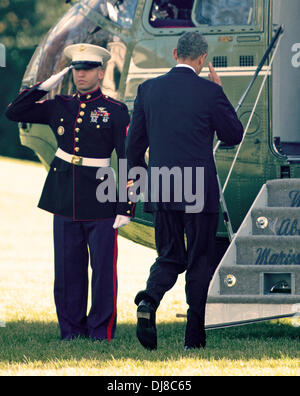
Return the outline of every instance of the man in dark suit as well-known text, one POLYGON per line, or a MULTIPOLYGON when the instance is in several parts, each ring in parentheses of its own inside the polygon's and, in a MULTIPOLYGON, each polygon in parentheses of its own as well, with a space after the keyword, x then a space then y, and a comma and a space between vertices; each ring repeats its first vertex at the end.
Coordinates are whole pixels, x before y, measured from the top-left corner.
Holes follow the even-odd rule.
POLYGON ((198 33, 186 33, 179 40, 177 48, 172 52, 178 65, 165 75, 145 82, 139 86, 126 144, 126 152, 129 168, 143 167, 148 169, 149 180, 145 206, 145 211, 153 213, 158 258, 151 269, 146 289, 137 294, 135 302, 138 306, 137 336, 142 345, 148 349, 157 349, 156 318, 156 311, 166 291, 172 288, 180 273, 186 272, 186 294, 188 306, 187 323, 185 337, 185 349, 206 347, 205 322, 205 309, 209 284, 214 271, 213 259, 219 212, 219 191, 213 154, 213 142, 215 130, 220 140, 230 145, 235 145, 241 142, 243 134, 243 128, 232 106, 222 90, 220 78, 209 63, 211 82, 198 76, 206 60, 208 45, 204 37, 198 33), (160 179, 153 182, 153 170, 158 168, 181 170, 183 191, 178 193, 179 182, 170 178, 169 194, 165 195, 161 190, 167 185, 160 179), (192 191, 195 197, 201 192, 202 198, 192 206, 186 190, 192 191), (149 145, 149 163, 148 168, 143 157, 149 145), (187 246, 183 239, 186 232, 187 246), (163 200, 166 195, 168 200, 163 200))

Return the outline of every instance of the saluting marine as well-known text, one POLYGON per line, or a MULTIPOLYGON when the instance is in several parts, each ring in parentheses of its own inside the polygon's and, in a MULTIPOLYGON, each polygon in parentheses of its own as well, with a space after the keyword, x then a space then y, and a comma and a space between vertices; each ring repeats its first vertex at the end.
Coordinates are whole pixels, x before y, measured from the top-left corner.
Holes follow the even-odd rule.
POLYGON ((58 144, 58 149, 49 171, 38 207, 54 214, 55 281, 54 290, 55 300, 62 339, 68 340, 78 336, 86 336, 100 340, 113 338, 116 326, 117 268, 117 229, 122 226, 128 224, 134 213, 134 205, 130 202, 98 202, 96 195, 97 186, 105 180, 97 180, 96 175, 99 167, 109 167, 112 152, 115 148, 119 160, 124 158, 126 133, 130 120, 126 105, 102 94, 100 87, 100 82, 104 76, 103 64, 110 59, 110 53, 105 49, 91 44, 75 44, 65 48, 64 54, 72 60, 71 66, 30 89, 24 90, 7 109, 6 116, 13 121, 44 124, 48 124, 55 134, 58 144), (42 97, 59 84, 70 69, 73 69, 73 78, 78 92, 73 96, 56 95, 54 99, 41 101, 42 97), (88 247, 90 252, 92 274, 92 303, 90 312, 87 317, 88 281, 88 247))

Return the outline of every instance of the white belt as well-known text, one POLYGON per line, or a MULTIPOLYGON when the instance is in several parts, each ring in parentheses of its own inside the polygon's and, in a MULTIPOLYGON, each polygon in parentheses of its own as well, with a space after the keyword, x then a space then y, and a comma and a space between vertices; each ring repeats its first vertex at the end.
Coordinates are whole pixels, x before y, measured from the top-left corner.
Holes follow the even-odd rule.
POLYGON ((59 148, 58 149, 55 155, 59 158, 65 161, 75 165, 81 166, 102 167, 109 167, 110 165, 110 158, 105 158, 101 159, 95 158, 88 158, 70 154, 69 154, 59 148))

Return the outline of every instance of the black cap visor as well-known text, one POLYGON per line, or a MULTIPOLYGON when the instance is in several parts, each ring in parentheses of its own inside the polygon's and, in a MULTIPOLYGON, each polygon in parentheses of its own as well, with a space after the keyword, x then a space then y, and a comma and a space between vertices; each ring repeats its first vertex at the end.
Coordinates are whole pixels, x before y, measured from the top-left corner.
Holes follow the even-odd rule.
POLYGON ((102 66, 102 64, 101 62, 83 61, 75 61, 71 63, 71 66, 73 66, 73 69, 78 70, 88 70, 102 66))

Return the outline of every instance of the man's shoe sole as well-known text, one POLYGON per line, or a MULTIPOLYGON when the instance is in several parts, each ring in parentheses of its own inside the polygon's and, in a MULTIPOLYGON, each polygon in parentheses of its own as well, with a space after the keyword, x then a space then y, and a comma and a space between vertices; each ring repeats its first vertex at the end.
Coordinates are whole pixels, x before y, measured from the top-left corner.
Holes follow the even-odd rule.
POLYGON ((157 335, 155 323, 155 312, 151 312, 149 308, 145 305, 140 305, 137 310, 137 337, 139 341, 143 347, 149 350, 153 350, 157 349, 157 335))

